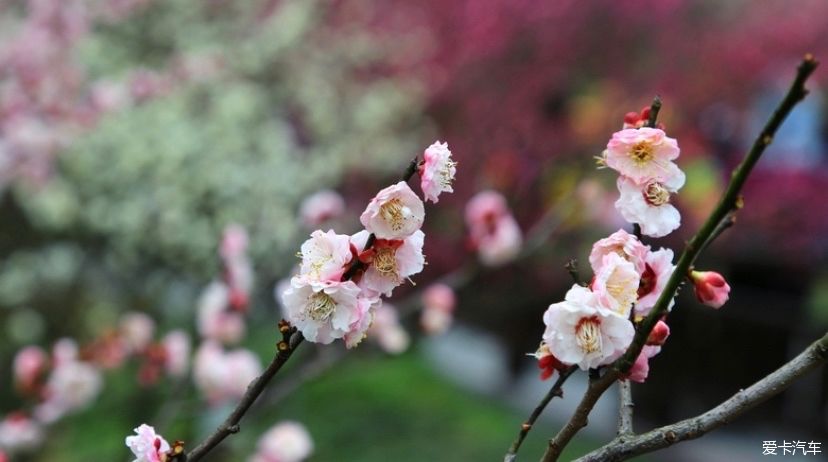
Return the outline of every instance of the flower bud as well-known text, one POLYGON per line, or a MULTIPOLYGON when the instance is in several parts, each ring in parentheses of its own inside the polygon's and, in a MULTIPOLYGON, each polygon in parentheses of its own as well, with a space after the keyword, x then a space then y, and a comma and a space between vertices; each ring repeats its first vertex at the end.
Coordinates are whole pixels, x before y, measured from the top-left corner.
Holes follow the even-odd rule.
POLYGON ((670 329, 668 325, 663 321, 659 320, 654 327, 650 333, 646 342, 646 345, 652 345, 659 346, 663 345, 670 334, 670 329))
POLYGON ((730 288, 723 276, 717 272, 707 271, 692 271, 690 277, 694 284, 695 293, 699 301, 704 304, 712 307, 718 309, 728 300, 730 288))

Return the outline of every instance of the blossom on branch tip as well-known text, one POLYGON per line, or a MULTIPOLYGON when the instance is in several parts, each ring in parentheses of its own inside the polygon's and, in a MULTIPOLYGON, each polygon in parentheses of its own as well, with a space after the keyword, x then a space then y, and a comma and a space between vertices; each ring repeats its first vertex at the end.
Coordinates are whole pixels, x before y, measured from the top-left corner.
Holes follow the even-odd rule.
POLYGON ((634 327, 629 320, 600 306, 594 293, 582 286, 575 284, 566 294, 565 301, 551 305, 544 314, 543 319, 546 329, 543 335, 543 341, 548 345, 550 352, 564 364, 577 364, 581 369, 585 370, 606 364, 618 358, 628 347, 634 335, 634 327))
POLYGON ((430 146, 425 150, 423 155, 424 159, 419 168, 419 174, 421 181, 421 186, 425 199, 437 203, 440 192, 453 192, 452 182, 456 173, 456 167, 457 163, 452 160, 451 156, 451 152, 448 148, 448 144, 437 141, 430 146))
POLYGON ((126 437, 125 442, 126 446, 132 451, 135 458, 132 462, 165 462, 167 453, 170 449, 169 443, 161 436, 156 433, 153 427, 143 424, 134 429, 135 435, 126 437))
POLYGON ((718 309, 727 301, 729 297, 730 287, 722 275, 716 272, 708 271, 691 271, 690 277, 694 284, 694 289, 697 299, 702 303, 708 306, 718 309))
POLYGON ((336 339, 343 338, 351 329, 352 324, 360 319, 360 312, 357 299, 362 290, 352 281, 337 282, 327 281, 315 281, 305 277, 292 277, 291 286, 282 294, 282 298, 288 321, 300 330, 306 339, 311 342, 327 344, 336 339))
POLYGON ((646 127, 636 129, 624 129, 613 134, 607 146, 604 157, 606 165, 637 184, 642 185, 651 180, 666 181, 672 174, 671 161, 679 156, 680 151, 676 140, 666 136, 663 130, 646 127))
POLYGON ((420 229, 423 223, 425 214, 424 205, 422 201, 411 189, 406 182, 401 181, 380 191, 370 202, 360 217, 360 221, 367 231, 374 234, 378 239, 404 239, 420 229))

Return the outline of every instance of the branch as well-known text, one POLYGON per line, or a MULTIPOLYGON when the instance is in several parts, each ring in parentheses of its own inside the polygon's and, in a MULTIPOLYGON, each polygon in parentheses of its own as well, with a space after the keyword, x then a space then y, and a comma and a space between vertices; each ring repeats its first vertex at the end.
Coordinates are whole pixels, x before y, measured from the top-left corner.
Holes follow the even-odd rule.
POLYGON ((228 436, 239 431, 239 424, 242 418, 266 387, 269 382, 287 361, 304 338, 301 333, 288 328, 283 334, 283 340, 279 344, 279 350, 265 371, 249 385, 245 393, 233 411, 221 425, 209 436, 186 456, 186 462, 195 462, 201 459, 219 444, 228 436))
POLYGON ((630 380, 621 380, 619 383, 619 413, 618 428, 617 432, 618 436, 628 435, 633 434, 633 418, 634 404, 632 400, 632 385, 630 380))
POLYGON ((639 324, 632 342, 625 354, 613 363, 602 377, 591 381, 588 388, 570 420, 550 442, 542 460, 548 462, 557 460, 563 449, 580 429, 586 426, 589 413, 599 398, 621 375, 629 370, 642 349, 651 330, 664 313, 691 265, 722 220, 736 206, 740 191, 751 171, 765 149, 771 142, 778 128, 796 104, 808 94, 803 84, 819 64, 812 56, 808 53, 798 67, 796 76, 788 92, 767 122, 740 165, 733 171, 729 185, 714 210, 696 234, 686 245, 673 272, 656 304, 646 318, 639 324))
POLYGON ((657 94, 654 98, 652 103, 650 107, 650 111, 646 127, 656 128, 656 123, 657 117, 662 105, 662 101, 657 94))
POLYGON ((682 441, 698 438, 709 432, 727 424, 751 409, 788 388, 797 379, 824 364, 828 358, 828 332, 821 339, 815 342, 795 358, 764 378, 755 383, 747 389, 741 390, 724 402, 701 415, 659 428, 635 437, 621 437, 576 460, 580 462, 619 461, 667 447, 682 441))
POLYGON ((570 366, 569 368, 559 373, 559 377, 538 405, 533 411, 525 423, 521 424, 521 429, 517 438, 512 444, 504 458, 504 462, 513 462, 522 443, 536 421, 550 401, 555 397, 563 398, 563 393, 562 386, 573 372, 577 369, 577 366, 570 366))

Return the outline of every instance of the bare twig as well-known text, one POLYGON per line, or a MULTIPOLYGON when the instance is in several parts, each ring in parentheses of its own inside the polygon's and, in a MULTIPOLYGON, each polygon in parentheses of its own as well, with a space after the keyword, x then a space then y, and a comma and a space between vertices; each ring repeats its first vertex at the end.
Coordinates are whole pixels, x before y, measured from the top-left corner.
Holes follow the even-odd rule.
POLYGON ((634 404, 632 398, 632 383, 628 380, 621 380, 619 383, 619 416, 617 433, 619 436, 631 434, 633 433, 633 418, 634 404))
POLYGON ((288 329, 283 334, 283 341, 279 343, 278 352, 262 374, 249 384, 245 393, 238 404, 224 422, 200 444, 187 454, 186 461, 195 462, 202 458, 225 439, 226 437, 239 431, 239 424, 242 418, 266 387, 269 382, 289 359, 298 346, 304 339, 301 333, 288 329))
POLYGON ((521 425, 521 429, 516 439, 510 447, 504 459, 504 462, 513 462, 521 445, 536 421, 550 401, 555 397, 563 397, 563 385, 569 377, 577 368, 577 366, 572 366, 560 373, 558 378, 549 391, 544 397, 525 422, 521 425))
POLYGON ((624 355, 613 363, 603 376, 596 380, 591 380, 588 388, 570 420, 550 442, 542 460, 548 462, 557 460, 564 448, 579 430, 587 425, 587 417, 599 398, 621 375, 629 370, 640 353, 652 328, 666 311, 669 304, 691 264, 699 254, 703 245, 710 237, 723 219, 736 205, 741 189, 752 169, 766 148, 771 142, 778 128, 796 104, 808 94, 803 84, 819 64, 809 53, 799 65, 796 76, 788 92, 768 121, 741 163, 732 174, 731 181, 716 207, 703 225, 692 239, 688 242, 677 263, 676 268, 655 305, 646 318, 638 325, 633 341, 624 355))
POLYGON ((707 433, 731 422, 749 410, 785 390, 797 379, 824 364, 828 358, 828 332, 821 339, 815 342, 795 358, 748 388, 740 391, 724 402, 701 415, 659 428, 637 436, 619 437, 608 444, 578 459, 578 462, 619 461, 667 447, 682 441, 698 438, 707 433))
POLYGON ((662 101, 658 95, 656 95, 650 107, 650 111, 646 127, 656 128, 656 121, 660 110, 662 105, 662 101))

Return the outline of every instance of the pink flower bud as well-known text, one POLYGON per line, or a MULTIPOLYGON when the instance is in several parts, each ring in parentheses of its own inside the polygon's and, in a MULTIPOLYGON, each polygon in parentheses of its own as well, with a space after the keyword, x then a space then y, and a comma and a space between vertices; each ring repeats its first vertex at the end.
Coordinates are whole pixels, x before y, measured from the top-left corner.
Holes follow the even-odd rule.
POLYGON ((690 276, 694 284, 695 294, 700 302, 716 309, 720 308, 729 298, 730 287, 722 275, 716 272, 708 271, 692 271, 690 276))
POLYGON ((652 345, 659 346, 663 345, 670 334, 670 329, 668 325, 663 321, 659 320, 650 333, 646 343, 648 345, 652 345))

